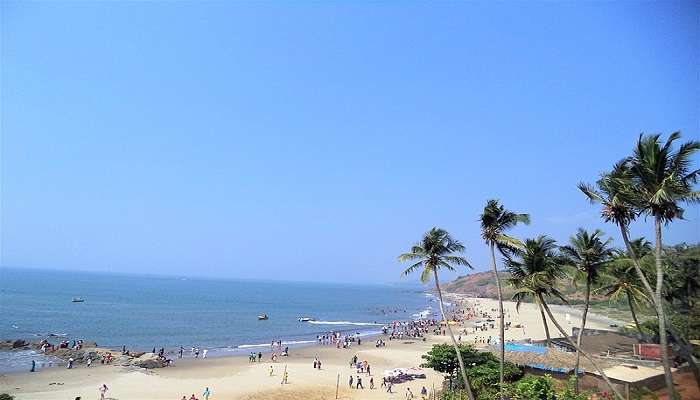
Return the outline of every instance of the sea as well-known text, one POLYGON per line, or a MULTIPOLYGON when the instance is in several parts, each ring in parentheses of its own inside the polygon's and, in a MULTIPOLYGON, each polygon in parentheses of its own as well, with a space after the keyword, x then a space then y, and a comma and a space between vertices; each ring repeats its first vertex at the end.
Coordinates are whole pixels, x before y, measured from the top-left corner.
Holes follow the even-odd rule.
MULTIPOLYGON (((96 343, 101 347, 120 349, 124 346, 135 351, 151 351, 155 346, 173 352, 181 346, 188 350, 192 347, 207 348, 210 356, 241 354, 268 349, 272 340, 278 340, 291 347, 314 344, 317 336, 332 331, 368 336, 380 333, 383 326, 393 321, 437 317, 438 308, 433 297, 424 286, 408 284, 369 284, 315 283, 127 275, 102 273, 2 268, 0 274, 0 339, 23 339, 35 341, 48 337, 54 343, 63 340, 82 340, 96 343), (311 317, 314 321, 300 322, 299 317, 311 317), (261 314, 267 314, 268 320, 257 319, 261 314), (72 302, 78 297, 84 302, 72 302)), ((26 351, 0 351, 0 372, 27 370, 34 359, 41 368, 53 365, 55 360, 43 356, 32 350, 26 351)))

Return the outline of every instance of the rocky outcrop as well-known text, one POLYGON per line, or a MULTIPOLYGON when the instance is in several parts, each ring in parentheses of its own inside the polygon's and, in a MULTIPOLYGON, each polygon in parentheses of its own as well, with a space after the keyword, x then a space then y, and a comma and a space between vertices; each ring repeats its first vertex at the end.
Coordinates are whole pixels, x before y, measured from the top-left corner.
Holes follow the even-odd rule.
POLYGON ((157 368, 164 368, 167 364, 164 358, 160 357, 156 354, 152 353, 145 353, 139 357, 132 360, 131 364, 138 367, 150 369, 157 368))
POLYGON ((29 349, 31 344, 27 341, 20 339, 15 339, 13 340, 8 340, 0 341, 0 350, 10 350, 25 349, 29 349))

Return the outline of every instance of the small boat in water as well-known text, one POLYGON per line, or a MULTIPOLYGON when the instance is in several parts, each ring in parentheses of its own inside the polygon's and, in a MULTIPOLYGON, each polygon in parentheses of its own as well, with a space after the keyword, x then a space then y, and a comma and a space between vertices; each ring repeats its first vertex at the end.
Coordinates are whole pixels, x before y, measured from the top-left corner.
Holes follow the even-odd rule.
POLYGON ((267 314, 257 315, 258 320, 268 320, 269 318, 267 314))
POLYGON ((298 320, 300 322, 305 322, 314 321, 314 319, 310 317, 299 317, 298 320))
POLYGON ((82 298, 78 297, 74 297, 72 300, 72 302, 76 303, 80 303, 86 301, 82 298))

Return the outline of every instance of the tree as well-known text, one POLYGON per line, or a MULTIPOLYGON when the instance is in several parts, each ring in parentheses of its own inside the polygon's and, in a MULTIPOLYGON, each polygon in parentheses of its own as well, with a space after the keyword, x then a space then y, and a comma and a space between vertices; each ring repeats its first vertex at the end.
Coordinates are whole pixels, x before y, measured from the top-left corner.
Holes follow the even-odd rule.
POLYGON ((680 204, 686 202, 696 202, 700 200, 700 192, 694 190, 694 186, 697 182, 700 170, 690 170, 691 156, 700 149, 700 142, 692 141, 684 143, 674 152, 673 143, 680 138, 680 132, 675 132, 662 144, 659 135, 640 135, 629 163, 634 184, 633 199, 640 211, 654 219, 655 245, 656 282, 654 300, 659 323, 661 357, 664 368, 666 385, 671 398, 678 399, 678 395, 674 389, 668 350, 663 293, 664 281, 664 267, 662 259, 662 225, 667 225, 676 219, 682 219, 684 211, 680 204))
POLYGON ((635 310, 645 307, 649 302, 646 294, 633 265, 625 253, 618 255, 609 265, 604 274, 606 284, 599 288, 598 291, 603 292, 605 296, 613 300, 617 300, 624 295, 628 304, 632 318, 641 338, 645 336, 640 324, 635 310))
POLYGON ((565 276, 563 269, 557 263, 556 246, 555 241, 545 236, 540 236, 535 239, 528 239, 524 244, 523 250, 518 252, 516 258, 506 258, 506 265, 512 277, 507 282, 516 289, 512 299, 516 301, 516 310, 520 307, 521 303, 529 299, 538 305, 543 323, 548 347, 552 343, 546 316, 542 305, 545 296, 556 296, 566 303, 563 294, 556 289, 555 282, 565 276))
POLYGON ((490 249, 493 273, 497 288, 498 301, 499 307, 499 319, 500 329, 499 333, 500 347, 499 388, 501 400, 504 399, 503 389, 504 383, 505 344, 503 299, 502 290, 497 268, 495 251, 497 248, 503 256, 508 257, 516 249, 522 248, 523 244, 518 240, 503 233, 509 229, 514 227, 519 223, 530 224, 529 214, 517 214, 506 209, 500 204, 498 200, 488 200, 480 217, 481 229, 481 235, 490 249))
MULTIPOLYGON (((494 398, 499 389, 499 361, 492 353, 479 351, 470 345, 460 344, 458 347, 465 364, 470 366, 467 372, 473 391, 478 398, 494 398)), ((439 372, 448 373, 452 378, 459 367, 455 349, 451 344, 435 344, 428 353, 421 356, 425 361, 420 367, 431 368, 439 372)), ((523 373, 522 369, 511 363, 505 362, 505 379, 510 382, 515 381, 522 377, 523 373)))
MULTIPOLYGON (((601 217, 605 222, 611 222, 618 226, 630 260, 639 279, 646 292, 648 299, 652 304, 659 319, 658 310, 664 306, 656 301, 656 292, 649 282, 640 264, 643 254, 638 253, 639 249, 646 252, 647 248, 635 248, 629 237, 629 224, 637 218, 639 211, 639 196, 635 193, 637 189, 631 169, 631 162, 629 157, 615 164, 611 172, 604 173, 594 186, 584 183, 579 183, 578 188, 584 193, 591 203, 598 203, 602 204, 601 217)), ((688 360, 698 386, 700 389, 700 371, 688 344, 683 341, 670 325, 669 332, 680 345, 681 351, 688 360)))
MULTIPOLYGON (((507 264, 512 277, 509 281, 516 289, 514 296, 518 307, 524 299, 531 298, 540 306, 546 333, 549 336, 545 314, 561 334, 574 348, 578 352, 592 364, 618 399, 623 400, 622 396, 596 362, 585 352, 581 348, 560 325, 552 313, 545 299, 548 296, 555 296, 566 301, 562 295, 555 287, 556 281, 564 276, 562 264, 563 258, 556 253, 557 247, 555 241, 545 236, 540 236, 535 239, 527 239, 524 246, 524 250, 518 253, 516 257, 507 260, 507 264)), ((548 342, 552 339, 548 338, 548 342)))
POLYGON ((439 302, 440 311, 456 352, 460 370, 469 400, 474 400, 462 357, 445 312, 442 293, 439 283, 438 271, 442 269, 454 271, 456 266, 465 266, 472 268, 468 261, 463 257, 455 255, 465 250, 464 245, 451 237, 447 231, 437 228, 433 228, 424 235, 421 241, 413 246, 408 253, 400 254, 399 262, 415 261, 403 273, 407 275, 421 269, 421 281, 426 284, 432 278, 434 279, 439 302))
MULTIPOLYGON (((577 336, 577 345, 580 346, 590 304, 590 297, 592 286, 597 282, 602 270, 611 260, 613 256, 613 252, 610 246, 612 239, 602 240, 603 232, 598 229, 591 233, 580 227, 577 234, 571 237, 569 245, 561 246, 560 250, 565 259, 564 261, 573 267, 584 276, 585 282, 585 302, 582 317, 581 326, 577 336)), ((575 389, 578 394, 578 374, 580 359, 580 355, 578 351, 576 352, 575 373, 575 389)))

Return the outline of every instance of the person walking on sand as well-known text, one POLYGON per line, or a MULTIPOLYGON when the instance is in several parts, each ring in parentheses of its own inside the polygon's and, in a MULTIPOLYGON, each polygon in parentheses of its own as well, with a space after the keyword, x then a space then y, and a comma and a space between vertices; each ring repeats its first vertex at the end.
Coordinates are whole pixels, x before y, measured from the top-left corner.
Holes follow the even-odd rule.
POLYGON ((201 358, 205 359, 207 357, 208 349, 204 349, 203 352, 203 357, 201 358))
POLYGON ((281 384, 287 384, 288 382, 288 372, 285 370, 283 374, 283 378, 281 384))
POLYGON ((272 365, 270 365, 269 370, 269 376, 272 377, 273 375, 274 370, 272 365))
POLYGON ((362 383, 361 377, 358 374, 357 378, 357 382, 356 389, 364 389, 364 387, 362 383))
POLYGON ((370 377, 370 381, 369 386, 370 384, 370 389, 374 389, 374 381, 373 377, 370 377))
POLYGON ((100 400, 105 400, 105 396, 107 391, 108 391, 108 386, 107 388, 106 384, 104 384, 99 388, 100 396, 100 400))
POLYGON ((427 400, 428 396, 428 392, 426 387, 424 385, 421 390, 421 399, 423 400, 427 400))
POLYGON ((349 377, 349 388, 351 388, 352 390, 353 386, 353 377, 351 374, 349 377))
POLYGON ((413 400, 414 398, 414 396, 410 388, 407 387, 405 396, 406 400, 413 400))
POLYGON ((209 397, 211 393, 209 388, 207 387, 206 387, 202 394, 205 400, 209 400, 209 397))

